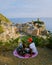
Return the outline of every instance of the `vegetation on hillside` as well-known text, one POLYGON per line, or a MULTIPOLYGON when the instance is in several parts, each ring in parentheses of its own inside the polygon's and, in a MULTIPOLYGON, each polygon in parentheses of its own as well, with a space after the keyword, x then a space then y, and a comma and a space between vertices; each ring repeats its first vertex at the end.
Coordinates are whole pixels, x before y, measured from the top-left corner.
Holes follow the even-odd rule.
POLYGON ((0 13, 0 34, 4 32, 4 26, 3 28, 2 24, 5 25, 4 23, 9 24, 11 24, 11 21, 3 15, 0 13))
POLYGON ((0 26, 0 34, 4 32, 4 30, 2 26, 0 26))
POLYGON ((52 34, 49 39, 48 37, 48 42, 47 47, 51 49, 52 49, 52 34))
POLYGON ((0 41, 0 50, 5 50, 6 51, 10 50, 10 51, 15 49, 18 45, 18 42, 19 38, 13 39, 13 38, 5 42, 4 41, 0 41))
POLYGON ((22 43, 26 45, 27 48, 28 45, 28 41, 27 41, 29 37, 32 37, 33 41, 34 42, 36 46, 41 47, 46 47, 52 49, 52 37, 50 37, 46 39, 40 38, 42 37, 30 36, 24 36, 20 38, 19 37, 15 39, 11 39, 11 40, 5 42, 1 41, 0 42, 0 50, 13 50, 18 47, 19 42, 18 42, 21 38, 22 43))
POLYGON ((43 47, 47 47, 51 49, 52 49, 52 36, 48 38, 48 37, 45 39, 41 37, 35 36, 23 36, 21 40, 22 40, 22 43, 26 44, 27 47, 28 45, 28 41, 27 41, 29 37, 32 37, 33 41, 34 42, 36 46, 43 47))
POLYGON ((7 23, 11 23, 10 20, 0 13, 0 21, 6 22, 7 23))

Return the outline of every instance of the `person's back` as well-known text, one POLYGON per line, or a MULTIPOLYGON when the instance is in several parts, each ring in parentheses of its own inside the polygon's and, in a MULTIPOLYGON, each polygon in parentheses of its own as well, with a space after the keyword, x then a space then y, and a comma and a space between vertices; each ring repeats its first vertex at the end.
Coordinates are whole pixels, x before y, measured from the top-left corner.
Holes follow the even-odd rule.
POLYGON ((29 48, 31 48, 33 53, 37 52, 37 50, 34 42, 32 42, 29 46, 29 48))

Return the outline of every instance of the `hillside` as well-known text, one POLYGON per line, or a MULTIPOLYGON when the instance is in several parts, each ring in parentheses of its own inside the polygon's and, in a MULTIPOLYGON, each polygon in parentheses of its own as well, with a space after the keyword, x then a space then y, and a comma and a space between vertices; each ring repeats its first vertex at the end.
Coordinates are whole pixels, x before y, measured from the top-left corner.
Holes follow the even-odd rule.
POLYGON ((11 24, 12 22, 10 20, 0 13, 0 33, 4 32, 4 28, 5 24, 11 24))
POLYGON ((0 33, 4 32, 4 30, 2 26, 0 26, 0 33))
POLYGON ((8 23, 11 23, 11 21, 3 15, 0 13, 0 21, 8 23))
POLYGON ((3 15, 1 13, 0 15, 0 40, 5 41, 6 41, 12 38, 16 38, 17 35, 16 30, 16 26, 13 26, 12 22, 7 18, 3 15))

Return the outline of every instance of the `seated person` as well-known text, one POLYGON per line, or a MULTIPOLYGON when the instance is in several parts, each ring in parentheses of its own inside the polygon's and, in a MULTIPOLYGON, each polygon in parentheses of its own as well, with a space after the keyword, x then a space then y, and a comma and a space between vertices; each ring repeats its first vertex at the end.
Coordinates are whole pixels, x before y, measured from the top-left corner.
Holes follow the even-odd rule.
POLYGON ((18 54, 22 56, 25 56, 25 54, 30 54, 31 57, 33 53, 34 55, 37 51, 35 44, 32 39, 33 38, 29 38, 28 41, 29 45, 28 43, 28 47, 26 47, 25 43, 20 43, 17 49, 18 54))
POLYGON ((33 38, 30 38, 28 39, 30 51, 30 55, 35 54, 37 52, 38 53, 37 49, 36 48, 35 44, 32 39, 33 38))
POLYGON ((22 43, 20 43, 16 50, 17 50, 17 53, 22 56, 25 54, 24 48, 22 43))

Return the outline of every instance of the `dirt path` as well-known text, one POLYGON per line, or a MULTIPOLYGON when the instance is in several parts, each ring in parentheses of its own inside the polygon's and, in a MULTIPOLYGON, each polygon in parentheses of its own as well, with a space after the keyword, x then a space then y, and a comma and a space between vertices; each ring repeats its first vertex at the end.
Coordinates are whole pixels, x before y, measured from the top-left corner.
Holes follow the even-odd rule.
POLYGON ((0 65, 52 65, 52 50, 45 48, 38 48, 38 52, 39 52, 38 56, 37 56, 34 58, 25 59, 21 59, 14 57, 11 51, 2 53, 1 51, 0 54, 0 65))

